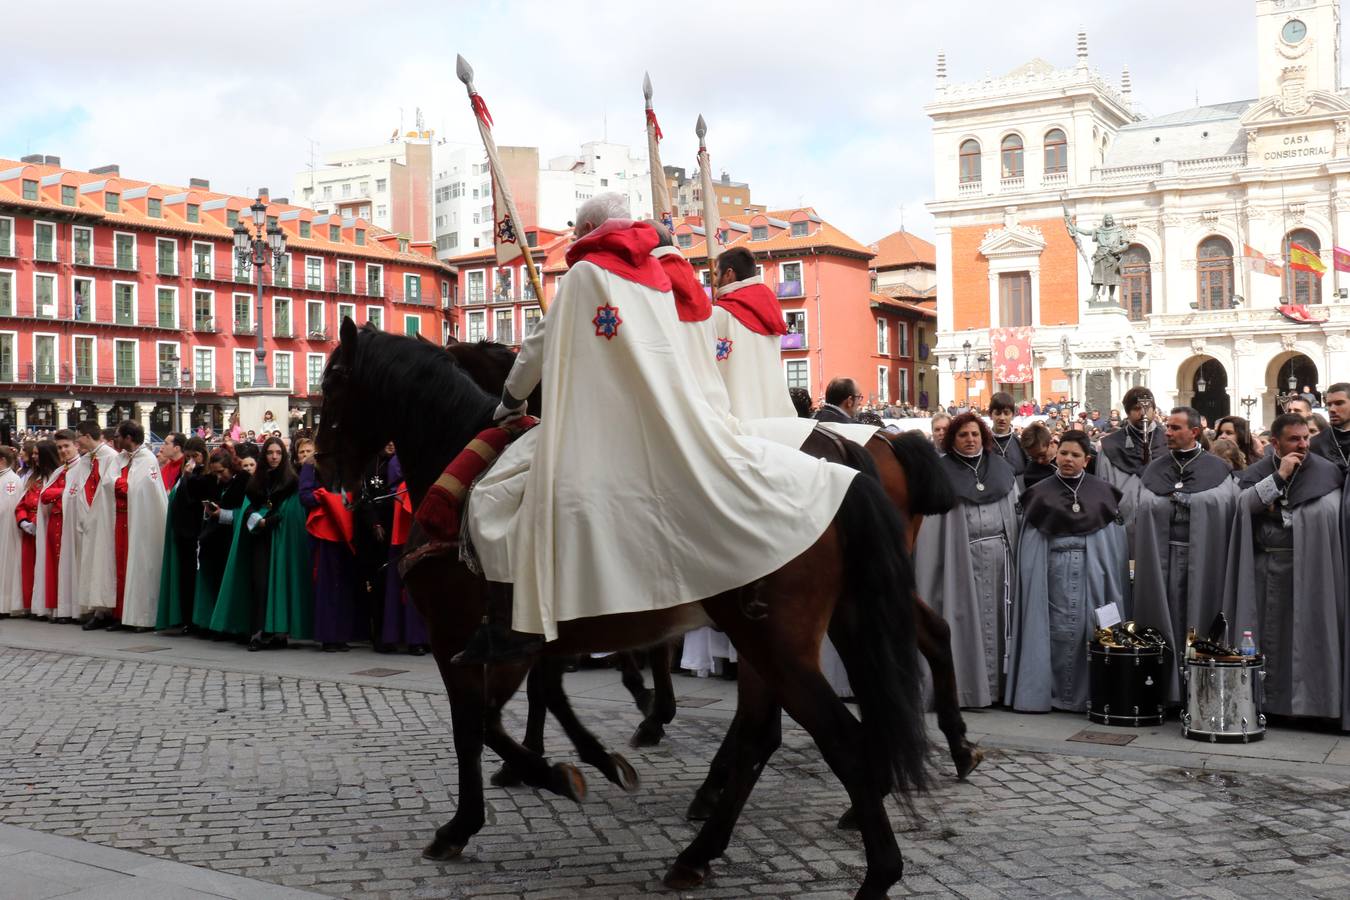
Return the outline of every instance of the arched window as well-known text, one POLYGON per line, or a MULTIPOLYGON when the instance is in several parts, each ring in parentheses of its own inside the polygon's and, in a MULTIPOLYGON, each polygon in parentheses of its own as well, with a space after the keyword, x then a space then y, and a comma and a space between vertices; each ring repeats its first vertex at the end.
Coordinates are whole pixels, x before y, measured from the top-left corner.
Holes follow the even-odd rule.
POLYGON ((1199 246, 1197 252, 1198 286, 1198 310, 1217 310, 1230 308, 1230 301, 1234 293, 1233 249, 1231 243, 1224 238, 1216 235, 1205 239, 1199 246))
MULTIPOLYGON (((1312 272, 1298 269, 1286 265, 1285 269, 1283 291, 1287 302, 1297 304, 1318 304, 1322 302, 1321 293, 1321 278, 1312 272)), ((1307 229, 1296 229, 1285 236, 1285 258, 1287 262, 1290 258, 1290 250, 1296 245, 1315 254, 1320 252, 1320 241, 1315 233, 1307 229)))
POLYGON ((1024 171, 1023 142, 1019 135, 1010 134, 1001 141, 1001 177, 1005 179, 1023 177, 1024 171))
POLYGON ((1132 244, 1121 258, 1121 302, 1130 320, 1141 321, 1151 313, 1151 258, 1147 249, 1139 244, 1132 244))
POLYGON ((1067 172, 1067 139, 1064 131, 1060 129, 1053 129, 1044 136, 1044 170, 1046 174, 1067 172))
POLYGON ((968 139, 961 144, 959 153, 960 165, 960 184, 981 182, 981 148, 979 142, 973 139, 968 139))

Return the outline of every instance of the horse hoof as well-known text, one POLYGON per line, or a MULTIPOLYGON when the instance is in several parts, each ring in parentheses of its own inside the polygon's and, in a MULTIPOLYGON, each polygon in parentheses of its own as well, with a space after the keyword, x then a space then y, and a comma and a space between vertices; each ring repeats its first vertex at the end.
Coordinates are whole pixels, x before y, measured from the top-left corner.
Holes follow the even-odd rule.
POLYGON ((654 747, 658 745, 664 735, 664 729, 660 724, 649 725, 644 722, 638 727, 630 741, 630 746, 634 748, 654 747))
POLYGON ((965 780, 968 775, 976 769, 984 757, 983 751, 976 747, 969 748, 965 761, 958 761, 957 766, 957 776, 958 780, 965 780))
POLYGON ((423 850, 421 855, 424 860, 439 862, 449 861, 459 858, 466 847, 462 844, 453 844, 436 839, 423 850))
POLYGON ((855 809, 851 806, 841 817, 836 826, 838 830, 855 831, 860 830, 860 823, 855 809))
POLYGON ((552 771, 554 784, 553 789, 555 793, 573 800, 578 803, 583 803, 587 795, 587 786, 585 778, 581 771, 575 766, 565 763, 557 763, 552 767, 552 771))
POLYGON ((518 787, 523 783, 521 778, 516 775, 509 765, 503 765, 499 770, 490 777, 490 783, 494 786, 502 788, 511 788, 518 787))
POLYGON ((612 751, 609 756, 615 771, 611 780, 627 793, 636 793, 640 787, 640 778, 634 767, 620 754, 612 751))
POLYGON ((705 796, 700 791, 691 802, 686 813, 686 818, 691 821, 705 821, 711 818, 716 802, 715 796, 711 798, 705 796))
POLYGON ((704 884, 710 874, 709 865, 691 866, 677 861, 671 868, 663 879, 663 883, 667 888, 678 891, 682 891, 696 888, 704 884))

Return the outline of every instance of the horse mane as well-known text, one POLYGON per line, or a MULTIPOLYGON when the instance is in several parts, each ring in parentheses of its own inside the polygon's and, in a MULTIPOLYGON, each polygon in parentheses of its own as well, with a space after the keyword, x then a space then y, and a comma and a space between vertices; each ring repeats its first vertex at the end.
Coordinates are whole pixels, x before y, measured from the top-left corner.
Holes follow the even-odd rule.
MULTIPOLYGON (((465 372, 488 394, 499 397, 502 392, 506 378, 515 362, 517 354, 511 347, 494 341, 481 340, 474 342, 453 342, 446 346, 445 351, 453 356, 465 372)), ((537 386, 528 399, 528 413, 538 416, 541 410, 541 390, 537 386)))

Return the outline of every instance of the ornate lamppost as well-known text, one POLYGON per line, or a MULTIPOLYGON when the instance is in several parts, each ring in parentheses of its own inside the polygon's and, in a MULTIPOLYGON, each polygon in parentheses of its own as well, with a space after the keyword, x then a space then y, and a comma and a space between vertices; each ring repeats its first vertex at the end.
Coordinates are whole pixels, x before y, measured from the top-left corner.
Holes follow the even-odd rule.
POLYGON ((970 408, 970 374, 971 370, 970 363, 970 357, 972 346, 968 339, 962 345, 964 356, 964 377, 965 391, 964 406, 967 412, 970 408))
MULTIPOLYGON (((948 358, 949 367, 953 378, 953 391, 954 389, 954 382, 958 359, 956 355, 952 354, 948 358)), ((939 399, 939 405, 940 403, 940 397, 939 399)))
POLYGON ((251 232, 241 217, 233 230, 235 256, 241 268, 253 268, 256 291, 256 319, 254 324, 256 336, 255 365, 252 387, 271 387, 265 362, 266 354, 264 346, 262 323, 263 317, 263 270, 268 267, 277 268, 280 264, 286 250, 286 239, 281 229, 277 225, 266 226, 266 206, 259 197, 250 208, 253 227, 251 232))

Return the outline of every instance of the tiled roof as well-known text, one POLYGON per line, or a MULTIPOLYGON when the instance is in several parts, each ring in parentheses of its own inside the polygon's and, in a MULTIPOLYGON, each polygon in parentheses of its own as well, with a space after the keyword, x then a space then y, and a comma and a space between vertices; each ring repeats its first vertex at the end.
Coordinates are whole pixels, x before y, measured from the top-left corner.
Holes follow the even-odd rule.
POLYGON ((907 284, 902 283, 879 288, 878 293, 896 299, 902 299, 922 301, 932 301, 936 299, 936 287, 925 289, 919 289, 907 284))
MULTIPOLYGON (((874 255, 872 250, 820 218, 812 207, 771 211, 749 215, 722 216, 719 222, 729 225, 725 248, 742 246, 754 253, 798 253, 815 249, 819 251, 833 251, 870 259, 874 255), (808 225, 808 233, 801 237, 792 237, 791 222, 805 221, 808 225), (767 240, 753 240, 753 228, 761 225, 768 228, 767 240)), ((698 217, 689 217, 675 222, 675 234, 688 233, 696 237, 688 248, 682 248, 683 254, 690 259, 705 259, 706 246, 702 231, 702 220, 698 217)))
POLYGON ((871 245, 876 255, 872 262, 872 267, 877 270, 916 265, 936 266, 935 248, 931 243, 903 230, 885 236, 871 245))
MULTIPOLYGON (((110 225, 227 240, 233 239, 230 228, 225 225, 223 212, 218 218, 204 213, 222 209, 234 209, 242 215, 255 199, 201 189, 151 183, 105 174, 96 174, 37 163, 26 163, 0 158, 0 205, 28 208, 37 214, 43 211, 102 221, 110 225), (145 198, 161 199, 162 205, 159 219, 148 216, 136 206, 145 198), (106 190, 122 195, 119 213, 105 211, 102 195, 106 190), (38 200, 24 200, 21 183, 26 179, 40 182, 38 200), (61 204, 61 185, 77 187, 74 207, 61 204), (198 205, 202 213, 198 222, 186 221, 186 203, 198 205)), ((347 256, 439 266, 435 256, 415 251, 399 252, 394 235, 363 220, 350 220, 340 242, 298 236, 298 220, 320 221, 307 207, 269 202, 266 214, 294 224, 294 230, 286 228, 288 249, 319 251, 347 256), (355 245, 354 227, 364 228, 367 242, 361 246, 355 245)))
POLYGON ((871 306, 886 308, 915 315, 926 318, 936 318, 936 310, 930 306, 893 298, 881 293, 870 293, 871 306))

